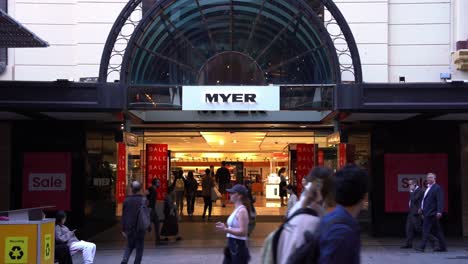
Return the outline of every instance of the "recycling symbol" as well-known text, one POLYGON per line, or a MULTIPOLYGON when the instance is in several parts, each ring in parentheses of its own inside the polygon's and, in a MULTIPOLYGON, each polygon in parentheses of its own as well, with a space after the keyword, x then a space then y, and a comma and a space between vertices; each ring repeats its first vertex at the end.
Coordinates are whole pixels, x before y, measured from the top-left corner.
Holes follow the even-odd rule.
POLYGON ((24 255, 24 253, 20 246, 13 246, 8 255, 9 255, 10 259, 13 260, 20 260, 24 255))
POLYGON ((50 245, 48 242, 46 245, 45 252, 46 256, 50 256, 50 250, 51 252, 50 245))

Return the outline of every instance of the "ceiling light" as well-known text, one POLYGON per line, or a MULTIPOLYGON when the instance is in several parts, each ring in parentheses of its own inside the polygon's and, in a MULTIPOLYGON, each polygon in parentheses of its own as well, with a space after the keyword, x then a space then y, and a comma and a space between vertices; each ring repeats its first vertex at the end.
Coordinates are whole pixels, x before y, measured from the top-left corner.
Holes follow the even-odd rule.
POLYGON ((307 126, 303 125, 301 125, 300 128, 307 128, 307 126))
POLYGON ((219 144, 222 145, 226 144, 225 143, 224 140, 220 139, 222 140, 219 140, 219 144))
POLYGON ((239 142, 237 140, 233 140, 233 141, 231 142, 235 144, 239 142))

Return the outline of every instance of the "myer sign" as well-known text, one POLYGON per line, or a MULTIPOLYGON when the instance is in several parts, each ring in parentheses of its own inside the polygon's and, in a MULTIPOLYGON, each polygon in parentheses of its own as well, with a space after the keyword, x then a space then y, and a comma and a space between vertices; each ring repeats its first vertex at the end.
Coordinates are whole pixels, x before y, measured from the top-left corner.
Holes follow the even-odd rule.
POLYGON ((236 111, 279 111, 280 107, 279 86, 183 86, 182 97, 182 110, 193 111, 208 111, 213 110, 236 111))

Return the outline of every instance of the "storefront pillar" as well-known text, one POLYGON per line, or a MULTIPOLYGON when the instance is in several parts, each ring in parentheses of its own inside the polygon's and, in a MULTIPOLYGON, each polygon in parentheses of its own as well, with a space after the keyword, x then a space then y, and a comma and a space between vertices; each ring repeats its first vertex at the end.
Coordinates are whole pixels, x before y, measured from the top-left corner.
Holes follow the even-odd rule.
MULTIPOLYGON (((461 190, 467 190, 468 188, 468 124, 463 124, 460 129, 461 153, 460 152, 461 158, 461 190)), ((468 236, 468 192, 462 191, 462 226, 463 236, 468 236)))

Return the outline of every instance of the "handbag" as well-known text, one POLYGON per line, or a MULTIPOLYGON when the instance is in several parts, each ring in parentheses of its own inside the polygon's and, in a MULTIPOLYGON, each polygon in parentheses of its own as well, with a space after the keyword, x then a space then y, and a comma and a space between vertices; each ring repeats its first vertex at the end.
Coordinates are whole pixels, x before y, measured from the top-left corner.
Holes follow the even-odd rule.
POLYGON ((219 199, 220 197, 221 199, 221 194, 216 186, 214 186, 213 188, 212 186, 211 193, 211 197, 212 201, 215 201, 219 199))

